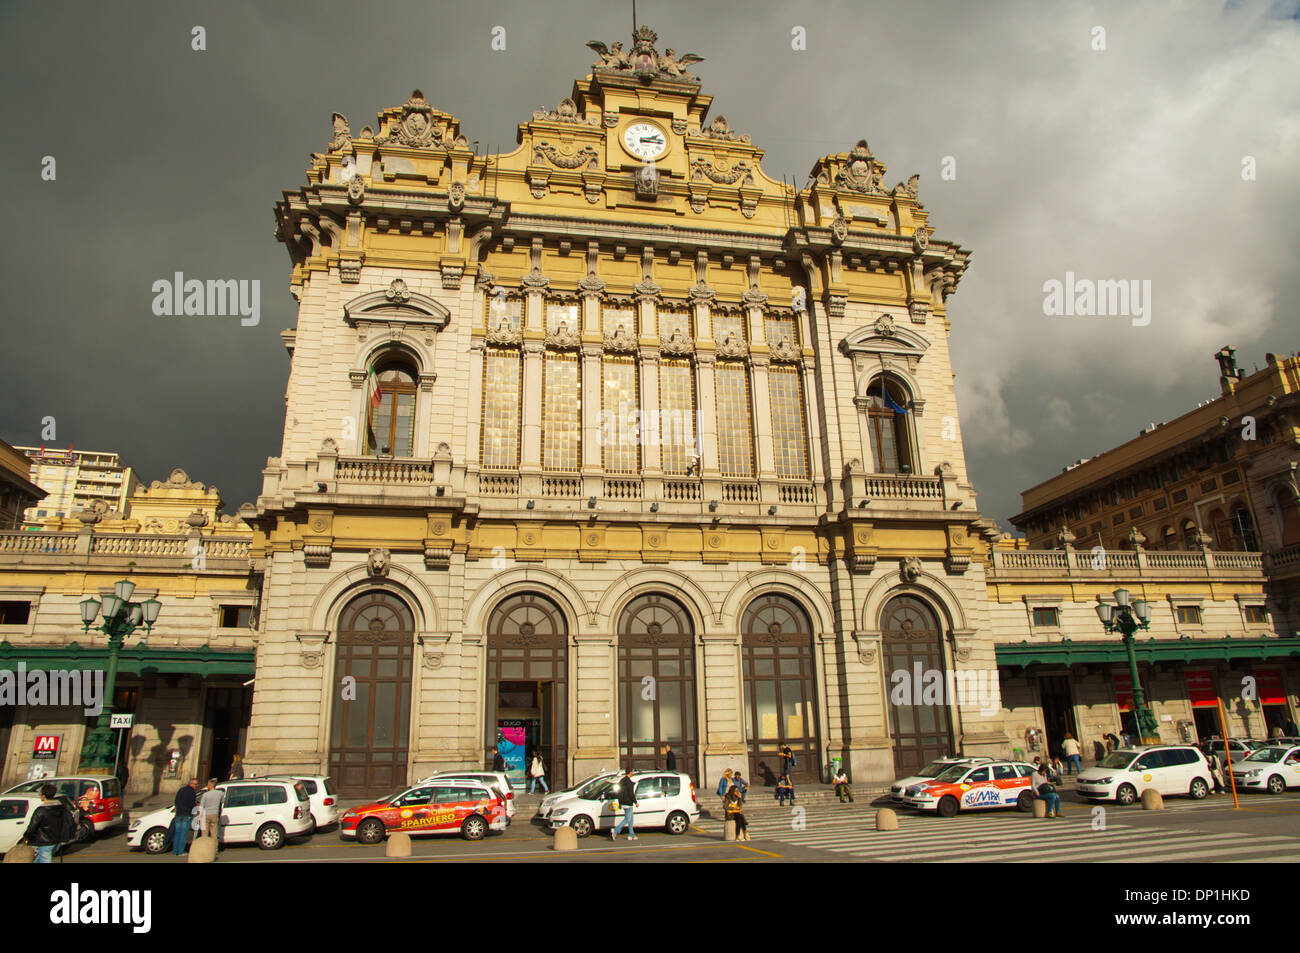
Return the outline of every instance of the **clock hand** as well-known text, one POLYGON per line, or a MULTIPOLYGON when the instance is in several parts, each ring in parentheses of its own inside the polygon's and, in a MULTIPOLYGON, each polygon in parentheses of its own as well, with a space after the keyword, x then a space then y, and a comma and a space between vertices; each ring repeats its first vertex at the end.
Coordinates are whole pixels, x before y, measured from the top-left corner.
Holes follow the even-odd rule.
POLYGON ((640 141, 643 143, 650 142, 650 143, 661 144, 663 141, 662 137, 656 136, 651 137, 641 137, 640 141))

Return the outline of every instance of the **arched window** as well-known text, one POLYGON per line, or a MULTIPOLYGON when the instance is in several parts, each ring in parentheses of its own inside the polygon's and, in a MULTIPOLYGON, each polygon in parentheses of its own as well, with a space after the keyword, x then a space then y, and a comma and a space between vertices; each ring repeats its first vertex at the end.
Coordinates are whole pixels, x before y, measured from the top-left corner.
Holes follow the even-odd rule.
POLYGON ((1232 529, 1228 520, 1221 509, 1216 508, 1208 515, 1208 524, 1209 534, 1213 537, 1215 550, 1228 551, 1234 549, 1232 529))
POLYGON ((647 769, 659 767, 661 745, 669 742, 677 754, 677 769, 697 778, 698 739, 696 730, 694 629, 690 616, 682 606, 666 596, 651 594, 633 599, 621 614, 618 627, 619 707, 619 748, 621 766, 647 769))
POLYGON ((1200 544, 1198 540, 1199 531, 1195 523, 1192 520, 1188 519, 1182 523, 1182 536, 1184 549, 1191 551, 1195 551, 1200 549, 1200 544))
POLYGON ((1254 552, 1258 550, 1257 539, 1249 510, 1243 504, 1239 504, 1233 508, 1231 518, 1231 534, 1236 544, 1235 548, 1248 552, 1254 552))
POLYGON ((803 609, 788 597, 769 593, 751 602, 742 616, 742 656, 747 734, 750 747, 752 776, 767 785, 774 785, 781 770, 780 744, 788 744, 796 757, 791 780, 815 784, 819 779, 821 759, 816 702, 812 628, 803 609))
POLYGON ((1300 543, 1300 500, 1293 491, 1285 488, 1278 490, 1275 496, 1282 547, 1294 544, 1300 543))
POLYGON ((1161 531, 1161 547, 1166 551, 1170 551, 1176 548, 1177 535, 1174 529, 1171 525, 1166 524, 1161 531))
POLYGON ((867 401, 868 427, 876 473, 913 473, 916 469, 912 454, 909 425, 911 414, 907 409, 909 397, 896 380, 883 376, 873 381, 868 388, 867 401))
POLYGON ((372 365, 367 380, 367 425, 365 454, 400 457, 414 456, 415 412, 417 387, 416 372, 404 358, 384 358, 372 365))
POLYGON ((895 769, 899 776, 912 775, 930 760, 951 754, 954 749, 949 699, 933 699, 924 694, 925 685, 932 683, 946 684, 942 629, 934 611, 921 599, 912 595, 899 595, 890 600, 881 612, 883 660, 889 695, 890 731, 894 746, 895 769), (922 674, 922 684, 916 684, 918 672, 922 674))

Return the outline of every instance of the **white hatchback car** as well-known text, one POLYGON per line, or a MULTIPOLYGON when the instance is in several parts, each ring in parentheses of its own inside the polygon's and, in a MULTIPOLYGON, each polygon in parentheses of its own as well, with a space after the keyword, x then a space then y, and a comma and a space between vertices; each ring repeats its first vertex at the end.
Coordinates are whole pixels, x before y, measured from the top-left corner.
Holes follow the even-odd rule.
POLYGON ((620 777, 622 772, 616 769, 610 769, 596 774, 563 791, 554 791, 543 797, 533 818, 534 822, 548 823, 553 809, 573 799, 583 797, 611 778, 620 777))
POLYGON ((342 811, 332 777, 327 776, 290 774, 266 776, 272 779, 289 780, 296 780, 302 783, 308 794, 315 830, 339 823, 342 811))
POLYGON ((1283 794, 1288 787, 1300 787, 1300 746, 1290 745, 1278 745, 1257 750, 1239 762, 1234 761, 1232 775, 1236 786, 1248 790, 1265 790, 1273 794, 1283 794))
POLYGON ((972 764, 992 762, 993 758, 981 756, 966 757, 962 756, 940 758, 925 765, 917 774, 899 779, 892 784, 890 790, 890 799, 901 804, 907 788, 935 778, 944 771, 956 764, 972 764))
MULTIPOLYGON (((700 810, 693 783, 686 773, 661 771, 636 771, 631 776, 636 785, 637 806, 634 810, 633 825, 638 829, 661 828, 674 835, 684 834, 699 817, 700 810)), ((622 812, 614 813, 611 802, 616 800, 621 773, 591 786, 580 795, 556 804, 551 810, 547 823, 553 829, 570 826, 580 838, 602 829, 611 830, 622 817, 622 812)))
POLYGON ((514 791, 505 772, 477 771, 473 770, 465 771, 446 770, 434 774, 416 783, 425 784, 435 781, 473 781, 501 791, 505 795, 507 810, 507 817, 513 819, 517 811, 517 805, 514 791))
POLYGON ((1077 793, 1085 798, 1095 800, 1115 800, 1118 804, 1129 805, 1135 803, 1146 789, 1154 789, 1164 796, 1186 795, 1198 800, 1208 796, 1213 784, 1206 756, 1193 745, 1151 745, 1120 749, 1112 752, 1094 767, 1086 769, 1077 776, 1077 793))
MULTIPOLYGON (((280 849, 289 837, 311 834, 314 824, 309 796, 301 781, 266 778, 257 778, 242 781, 226 782, 217 785, 224 795, 220 818, 219 844, 255 843, 263 850, 280 849)), ((132 819, 127 836, 128 848, 142 847, 149 854, 160 854, 170 849, 168 833, 174 814, 174 808, 169 807, 132 819)))

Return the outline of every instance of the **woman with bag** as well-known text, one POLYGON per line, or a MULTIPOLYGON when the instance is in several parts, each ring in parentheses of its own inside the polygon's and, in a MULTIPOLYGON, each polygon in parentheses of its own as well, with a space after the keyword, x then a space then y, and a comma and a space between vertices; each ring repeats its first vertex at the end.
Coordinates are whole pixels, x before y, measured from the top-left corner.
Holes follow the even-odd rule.
POLYGON ((549 790, 545 778, 545 767, 539 754, 535 753, 532 760, 529 772, 530 777, 528 793, 531 795, 534 791, 537 784, 540 784, 544 793, 549 794, 549 790))
POLYGON ((743 840, 747 841, 751 839, 747 829, 747 823, 743 813, 744 805, 736 789, 732 788, 724 800, 724 810, 726 819, 735 822, 735 837, 737 841, 743 840))
POLYGON ((1060 812, 1060 798, 1048 776, 1048 769, 1045 765, 1040 764, 1037 771, 1034 775, 1031 782, 1037 797, 1046 801, 1047 812, 1045 816, 1049 818, 1063 816, 1060 812))

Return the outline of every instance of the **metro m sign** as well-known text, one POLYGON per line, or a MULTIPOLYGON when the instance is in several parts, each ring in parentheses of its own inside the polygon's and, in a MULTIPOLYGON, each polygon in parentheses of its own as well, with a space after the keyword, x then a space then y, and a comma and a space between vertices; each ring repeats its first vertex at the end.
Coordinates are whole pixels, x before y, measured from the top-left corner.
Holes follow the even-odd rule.
POLYGON ((61 741, 61 734, 37 734, 34 739, 33 760, 57 760, 61 741))

